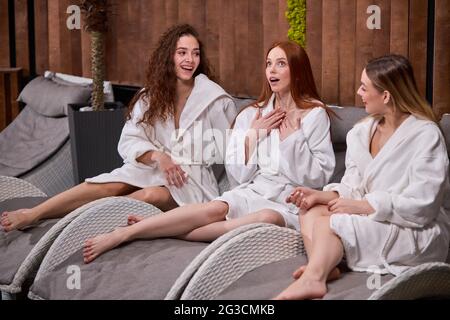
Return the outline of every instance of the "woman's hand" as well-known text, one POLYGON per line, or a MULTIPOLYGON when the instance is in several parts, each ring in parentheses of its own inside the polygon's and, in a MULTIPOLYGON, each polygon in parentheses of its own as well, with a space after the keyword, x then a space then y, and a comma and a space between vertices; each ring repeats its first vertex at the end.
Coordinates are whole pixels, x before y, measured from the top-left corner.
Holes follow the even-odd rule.
POLYGON ((320 195, 320 191, 304 187, 297 187, 286 200, 287 203, 292 203, 298 207, 302 210, 308 210, 312 207, 320 203, 319 201, 320 195))
POLYGON ((367 200, 355 200, 349 199, 340 198, 332 200, 328 203, 328 210, 333 214, 352 214, 367 215, 371 214, 375 212, 374 208, 371 206, 367 200))
POLYGON ((257 139, 261 138, 260 134, 263 133, 264 136, 268 136, 271 130, 279 127, 286 115, 286 112, 282 111, 279 109, 274 110, 270 112, 264 116, 261 116, 261 110, 259 107, 255 116, 250 125, 250 130, 253 135, 256 135, 257 139))
POLYGON ((179 165, 174 162, 170 156, 164 153, 159 153, 155 158, 155 160, 158 164, 159 169, 165 174, 167 181, 169 185, 174 185, 178 188, 180 188, 187 182, 187 178, 186 174, 179 165))

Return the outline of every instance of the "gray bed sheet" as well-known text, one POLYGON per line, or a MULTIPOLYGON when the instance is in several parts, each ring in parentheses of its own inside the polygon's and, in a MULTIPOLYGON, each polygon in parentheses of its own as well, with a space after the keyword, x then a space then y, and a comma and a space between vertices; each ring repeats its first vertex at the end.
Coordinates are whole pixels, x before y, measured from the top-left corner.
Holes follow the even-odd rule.
POLYGON ((30 290, 39 297, 45 299, 53 299, 68 300, 72 299, 95 300, 157 300, 164 299, 174 283, 188 265, 207 245, 206 243, 191 242, 174 239, 159 239, 148 241, 136 241, 123 245, 100 256, 89 264, 84 264, 82 260, 82 248, 60 264, 50 273, 36 279, 30 290), (76 275, 79 275, 79 290, 76 286, 76 275), (68 281, 73 285, 68 286, 68 281))
MULTIPOLYGON (((299 266, 305 265, 307 261, 305 256, 299 256, 287 259, 265 265, 245 274, 222 292, 216 299, 221 300, 265 300, 274 298, 279 293, 294 281, 292 274, 299 266)), ((372 274, 353 272, 342 273, 342 278, 328 283, 328 292, 324 299, 329 300, 339 299, 342 300, 361 300, 369 298, 376 289, 369 289, 367 285, 368 279, 371 285, 375 283, 369 278, 372 274)), ((382 285, 394 277, 390 275, 383 275, 380 279, 382 285)))
MULTIPOLYGON (((5 285, 11 284, 18 269, 32 249, 42 237, 59 219, 50 219, 20 231, 16 230, 6 233, 0 226, 0 284, 5 285)), ((11 199, 0 202, 0 213, 6 211, 32 207, 46 200, 46 197, 28 197, 26 198, 21 198, 11 199)))

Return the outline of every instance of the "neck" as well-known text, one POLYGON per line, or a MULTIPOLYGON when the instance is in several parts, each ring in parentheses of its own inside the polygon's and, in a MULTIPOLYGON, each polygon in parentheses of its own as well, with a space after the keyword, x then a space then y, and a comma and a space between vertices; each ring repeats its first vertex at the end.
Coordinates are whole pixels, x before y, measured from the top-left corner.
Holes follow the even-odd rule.
POLYGON ((284 93, 275 93, 275 96, 277 104, 282 108, 286 109, 284 110, 289 110, 295 108, 296 106, 294 101, 289 91, 284 93))
POLYGON ((179 80, 178 78, 177 82, 177 86, 176 89, 177 99, 181 99, 185 98, 189 96, 194 86, 194 79, 192 79, 187 81, 179 80))
POLYGON ((409 115, 410 114, 399 112, 392 112, 394 111, 384 114, 384 121, 383 125, 386 127, 394 130, 398 128, 402 123, 409 115))

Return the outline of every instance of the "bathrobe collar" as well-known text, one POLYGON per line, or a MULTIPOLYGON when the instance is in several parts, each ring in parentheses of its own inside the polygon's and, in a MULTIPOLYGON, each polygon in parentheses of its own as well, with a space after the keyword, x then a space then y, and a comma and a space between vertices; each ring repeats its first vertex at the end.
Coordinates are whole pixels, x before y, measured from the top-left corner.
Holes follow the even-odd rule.
POLYGON ((194 78, 194 87, 186 102, 186 103, 180 117, 180 135, 181 137, 206 109, 216 100, 222 97, 227 97, 232 98, 221 87, 212 81, 204 74, 200 74, 194 78))

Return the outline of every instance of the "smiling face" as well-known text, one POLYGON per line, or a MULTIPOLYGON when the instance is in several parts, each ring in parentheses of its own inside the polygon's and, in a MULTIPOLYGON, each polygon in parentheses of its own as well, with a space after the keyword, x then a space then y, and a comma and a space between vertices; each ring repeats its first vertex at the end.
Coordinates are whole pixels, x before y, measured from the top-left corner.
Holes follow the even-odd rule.
POLYGON ((271 89, 274 93, 278 93, 282 94, 286 93, 290 91, 290 70, 286 54, 280 47, 274 47, 269 53, 267 57, 266 64, 266 77, 271 89))
POLYGON ((381 114, 379 115, 385 114, 388 109, 387 106, 387 102, 386 97, 388 93, 386 92, 380 92, 373 84, 373 83, 367 75, 365 68, 362 73, 361 80, 361 85, 356 94, 360 95, 364 104, 366 112, 369 114, 381 114))
POLYGON ((175 72, 178 80, 184 81, 188 81, 192 80, 194 74, 200 62, 200 51, 199 44, 197 40, 194 36, 190 35, 186 35, 179 38, 176 48, 174 56, 175 72))

